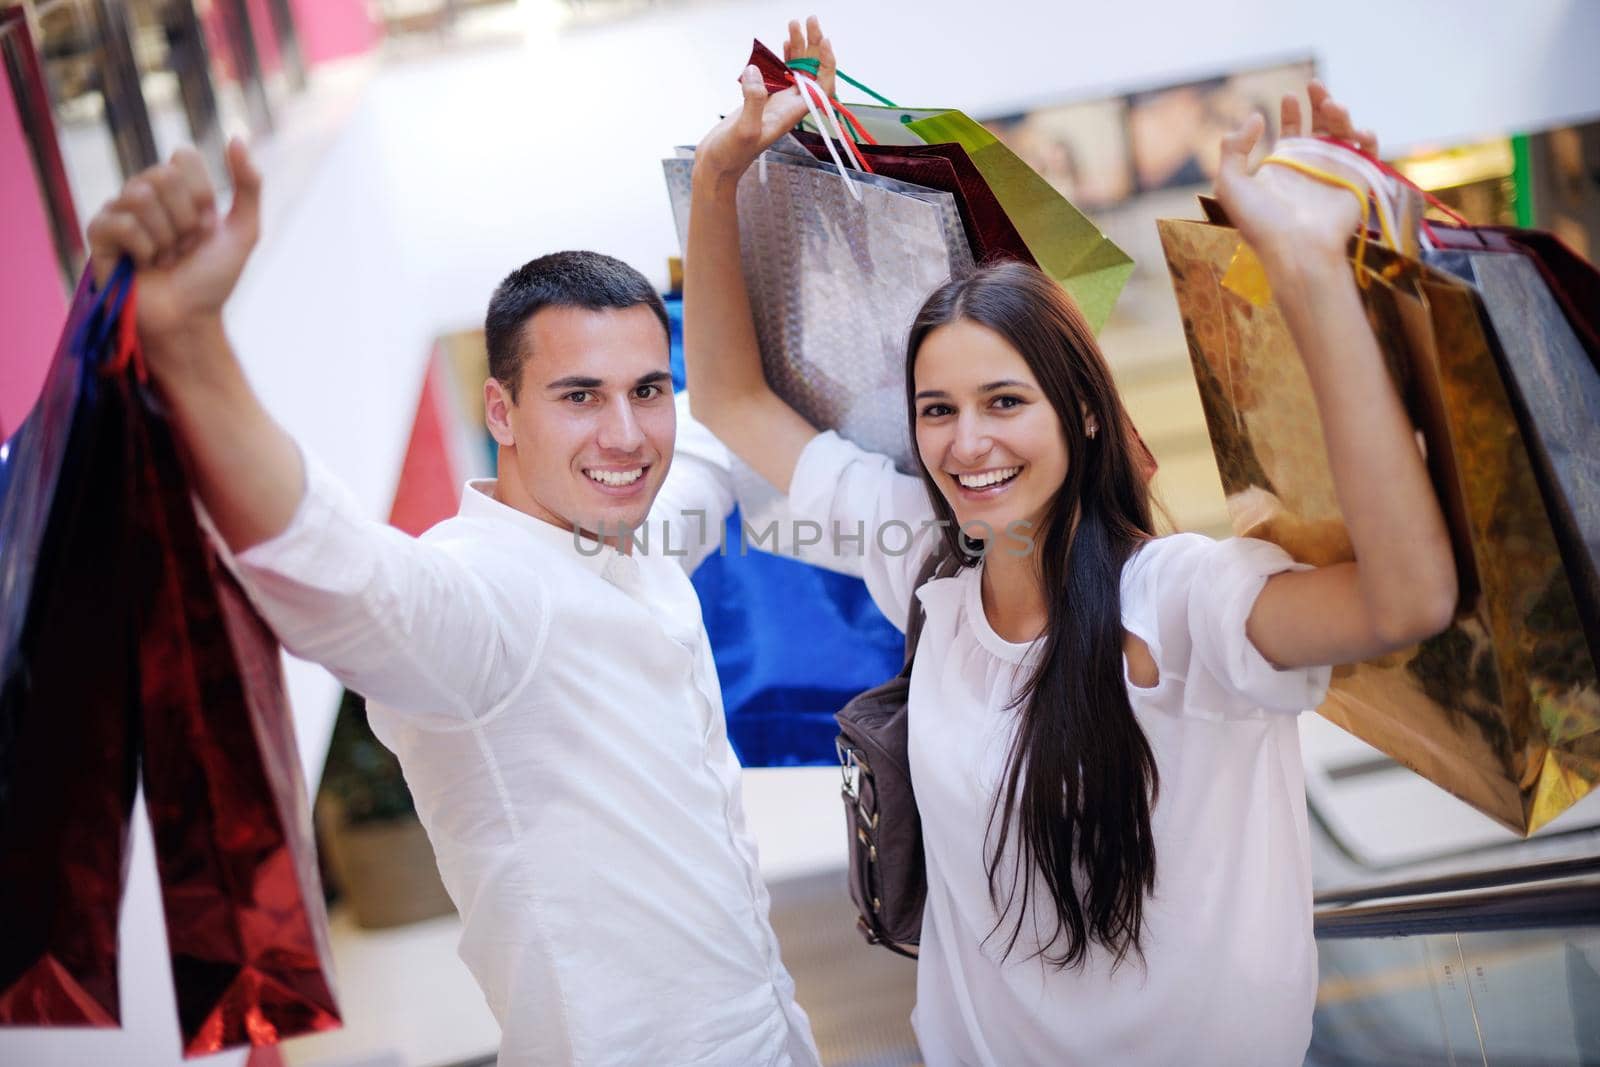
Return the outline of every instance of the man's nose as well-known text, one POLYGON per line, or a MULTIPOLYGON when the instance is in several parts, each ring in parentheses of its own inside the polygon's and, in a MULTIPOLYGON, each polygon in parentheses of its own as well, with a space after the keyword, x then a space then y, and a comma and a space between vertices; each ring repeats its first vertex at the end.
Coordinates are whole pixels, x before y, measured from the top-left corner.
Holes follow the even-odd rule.
POLYGON ((626 395, 614 399, 607 407, 603 416, 597 442, 603 450, 631 453, 638 450, 645 440, 631 403, 626 395))

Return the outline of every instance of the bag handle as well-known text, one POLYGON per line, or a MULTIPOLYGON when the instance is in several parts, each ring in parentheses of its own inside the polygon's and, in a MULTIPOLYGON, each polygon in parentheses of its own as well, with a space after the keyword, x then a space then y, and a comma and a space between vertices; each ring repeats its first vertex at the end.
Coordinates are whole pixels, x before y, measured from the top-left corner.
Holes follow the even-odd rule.
MULTIPOLYGON (((1421 187, 1397 168, 1358 146, 1326 135, 1288 139, 1280 143, 1297 147, 1302 151, 1325 145, 1318 153, 1324 158, 1363 170, 1367 175, 1380 211, 1388 207, 1392 223, 1395 227, 1402 218, 1400 207, 1402 187, 1416 194, 1426 206, 1439 211, 1459 226, 1471 228, 1471 223, 1432 193, 1421 187), (1387 199, 1379 194, 1380 188, 1386 191, 1387 199)), ((1439 242, 1427 218, 1418 218, 1420 241, 1425 249, 1436 248, 1439 242)))
MULTIPOLYGON (((849 109, 835 97, 830 97, 830 103, 846 121, 856 141, 876 146, 878 142, 849 109)), ((804 72, 814 79, 819 76, 820 60, 809 56, 786 61, 785 66, 792 72, 804 72)), ((884 106, 891 108, 899 108, 892 101, 836 68, 835 76, 867 94, 884 106)), ((857 152, 857 159, 865 159, 857 152)), ((909 121, 909 117, 903 117, 903 121, 909 121)))
POLYGON ((862 198, 856 183, 848 175, 842 158, 832 142, 837 140, 857 169, 873 174, 872 166, 855 142, 862 140, 876 144, 850 110, 823 91, 817 80, 821 61, 804 58, 786 63, 756 39, 749 61, 761 73, 768 92, 775 93, 792 86, 797 89, 827 147, 834 164, 854 199, 859 202, 862 198), (848 135, 845 131, 847 124, 852 129, 848 135))
MULTIPOLYGON (((1370 209, 1368 189, 1352 180, 1297 159, 1274 154, 1263 160, 1263 165, 1271 164, 1285 167, 1327 184, 1346 189, 1358 199, 1361 211, 1361 224, 1357 234, 1356 273, 1357 284, 1364 288, 1369 284, 1363 265, 1369 227, 1370 209)), ((1380 226, 1386 242, 1391 248, 1395 247, 1391 228, 1380 209, 1380 226)))
POLYGON ((1318 139, 1294 138, 1280 143, 1272 155, 1281 158, 1296 159, 1303 163, 1321 163, 1339 173, 1352 174, 1357 185, 1364 185, 1377 214, 1378 228, 1383 244, 1394 251, 1403 251, 1402 242, 1405 236, 1401 228, 1403 194, 1396 182, 1362 155, 1341 151, 1336 145, 1318 139))
POLYGON ((845 146, 860 170, 871 173, 870 167, 852 141, 845 135, 833 110, 828 107, 829 99, 818 83, 810 77, 792 72, 791 77, 814 122, 823 133, 823 141, 841 178, 853 199, 859 202, 863 199, 857 182, 851 178, 834 146, 835 139, 845 146), (833 137, 828 135, 828 125, 832 125, 833 137), (823 105, 820 114, 817 100, 823 105), (822 120, 825 115, 827 124, 822 120))
POLYGON ((123 306, 133 289, 135 271, 130 257, 122 256, 72 338, 72 351, 82 359, 92 353, 98 357, 111 337, 111 332, 118 322, 123 306))
POLYGON ((957 557, 940 544, 933 552, 920 570, 913 587, 906 632, 906 654, 901 676, 909 678, 916 650, 926 617, 926 613, 917 594, 924 585, 933 579, 950 577, 959 569, 960 563, 957 557))
MULTIPOLYGON (((836 70, 836 77, 872 97, 885 107, 898 108, 897 104, 840 70, 836 70)), ((816 78, 820 67, 820 60, 809 56, 787 61, 786 66, 793 70, 802 70, 816 78)))
POLYGON ((112 356, 102 369, 102 375, 113 376, 123 374, 131 364, 138 382, 142 384, 148 383, 148 372, 138 340, 137 327, 137 307, 138 297, 137 276, 128 282, 127 292, 117 317, 117 343, 112 356))
MULTIPOLYGON (((1471 228, 1471 223, 1429 191, 1421 187, 1397 168, 1363 149, 1327 136, 1318 136, 1317 139, 1355 153, 1371 163, 1388 176, 1417 192, 1427 204, 1444 214, 1459 226, 1471 228)), ((1421 225, 1424 232, 1430 239, 1436 241, 1427 220, 1423 218, 1421 225)))
MULTIPOLYGON (((1363 151, 1330 138, 1295 137, 1282 139, 1261 164, 1282 166, 1326 184, 1347 190, 1358 200, 1361 212, 1354 263, 1357 285, 1365 290, 1371 282, 1364 261, 1375 206, 1381 243, 1402 255, 1408 251, 1401 245, 1398 220, 1403 219, 1401 182, 1412 188, 1416 187, 1363 151)), ((1270 300, 1270 289, 1263 268, 1247 244, 1241 241, 1220 284, 1258 307, 1270 300)), ((1421 221, 1423 244, 1428 248, 1426 221, 1421 221)))

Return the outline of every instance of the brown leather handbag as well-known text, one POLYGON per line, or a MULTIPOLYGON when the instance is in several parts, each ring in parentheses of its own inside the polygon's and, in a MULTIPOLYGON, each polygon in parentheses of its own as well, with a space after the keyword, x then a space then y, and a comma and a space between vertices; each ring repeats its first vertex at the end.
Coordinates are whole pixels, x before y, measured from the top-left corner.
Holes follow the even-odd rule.
MULTIPOLYGON (((908 694, 914 656, 925 616, 914 590, 907 621, 905 663, 898 676, 853 698, 836 716, 841 732, 835 740, 843 777, 842 794, 848 837, 850 894, 859 914, 857 925, 865 940, 905 956, 916 958, 927 886, 921 828, 908 759, 908 694)), ((960 567, 956 558, 940 551, 931 557, 918 576, 915 590, 934 577, 949 577, 960 567)))

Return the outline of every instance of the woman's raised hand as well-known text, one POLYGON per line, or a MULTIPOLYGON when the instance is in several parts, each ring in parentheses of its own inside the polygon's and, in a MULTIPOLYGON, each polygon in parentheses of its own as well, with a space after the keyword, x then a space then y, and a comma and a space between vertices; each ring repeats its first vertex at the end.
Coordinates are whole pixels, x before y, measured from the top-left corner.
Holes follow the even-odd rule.
POLYGON ((1286 93, 1282 99, 1280 111, 1280 137, 1298 137, 1308 132, 1312 136, 1324 136, 1348 142, 1375 157, 1378 148, 1376 136, 1370 129, 1355 129, 1347 108, 1335 101, 1321 81, 1313 80, 1308 83, 1307 94, 1312 106, 1312 122, 1310 131, 1304 131, 1299 97, 1286 93))
MULTIPOLYGON (((1224 138, 1215 192, 1232 222, 1267 265, 1292 263, 1310 252, 1342 257, 1348 240, 1361 218, 1361 205, 1349 191, 1287 168, 1271 165, 1250 169, 1249 158, 1263 131, 1264 119, 1257 113, 1224 138)), ((1311 130, 1305 131, 1299 99, 1286 94, 1281 105, 1280 127, 1283 137, 1296 137, 1308 133, 1345 141, 1369 153, 1376 153, 1377 141, 1371 131, 1354 128, 1347 109, 1334 100, 1320 83, 1313 80, 1307 88, 1312 107, 1311 130)))
MULTIPOLYGON (((741 109, 727 116, 702 139, 695 153, 696 185, 704 181, 731 189, 756 157, 796 125, 809 111, 799 88, 792 86, 769 96, 760 72, 753 65, 746 68, 740 78, 743 100, 741 109)), ((818 60, 817 84, 830 99, 835 93, 836 62, 831 42, 823 35, 818 19, 813 16, 803 25, 791 20, 783 50, 785 62, 805 58, 818 60)))

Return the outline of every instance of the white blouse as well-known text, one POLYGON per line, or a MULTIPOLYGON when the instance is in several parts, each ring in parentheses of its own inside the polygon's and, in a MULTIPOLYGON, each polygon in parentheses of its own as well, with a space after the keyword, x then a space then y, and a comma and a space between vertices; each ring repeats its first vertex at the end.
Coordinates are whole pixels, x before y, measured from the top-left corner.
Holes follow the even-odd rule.
MULTIPOLYGON (((1113 970, 1109 954, 1094 946, 1082 969, 1058 971, 1031 957, 1054 923, 1030 921, 1008 959, 1001 959, 1015 913, 991 936, 999 917, 988 888, 986 830, 1020 713, 1007 710, 1037 659, 1036 649, 999 638, 982 609, 978 566, 927 584, 917 593, 927 616, 911 680, 909 749, 924 835, 929 889, 922 931, 914 1025, 929 1067, 958 1064, 1300 1064, 1308 1047, 1317 985, 1309 843, 1295 713, 1321 703, 1330 669, 1276 670, 1245 637, 1245 621, 1268 576, 1298 566, 1280 549, 1263 541, 1179 534, 1150 541, 1127 562, 1121 580, 1122 626, 1146 643, 1160 670, 1155 688, 1128 687, 1132 709, 1154 753, 1161 789, 1152 817, 1158 882, 1144 909, 1143 956, 1113 970)), ((809 443, 794 474, 789 501, 795 515, 852 533, 866 523, 860 569, 880 610, 903 630, 916 576, 939 538, 923 483, 829 432, 809 443), (896 521, 919 531, 904 555, 888 554, 906 542, 898 527, 880 540, 872 532, 896 521)))

